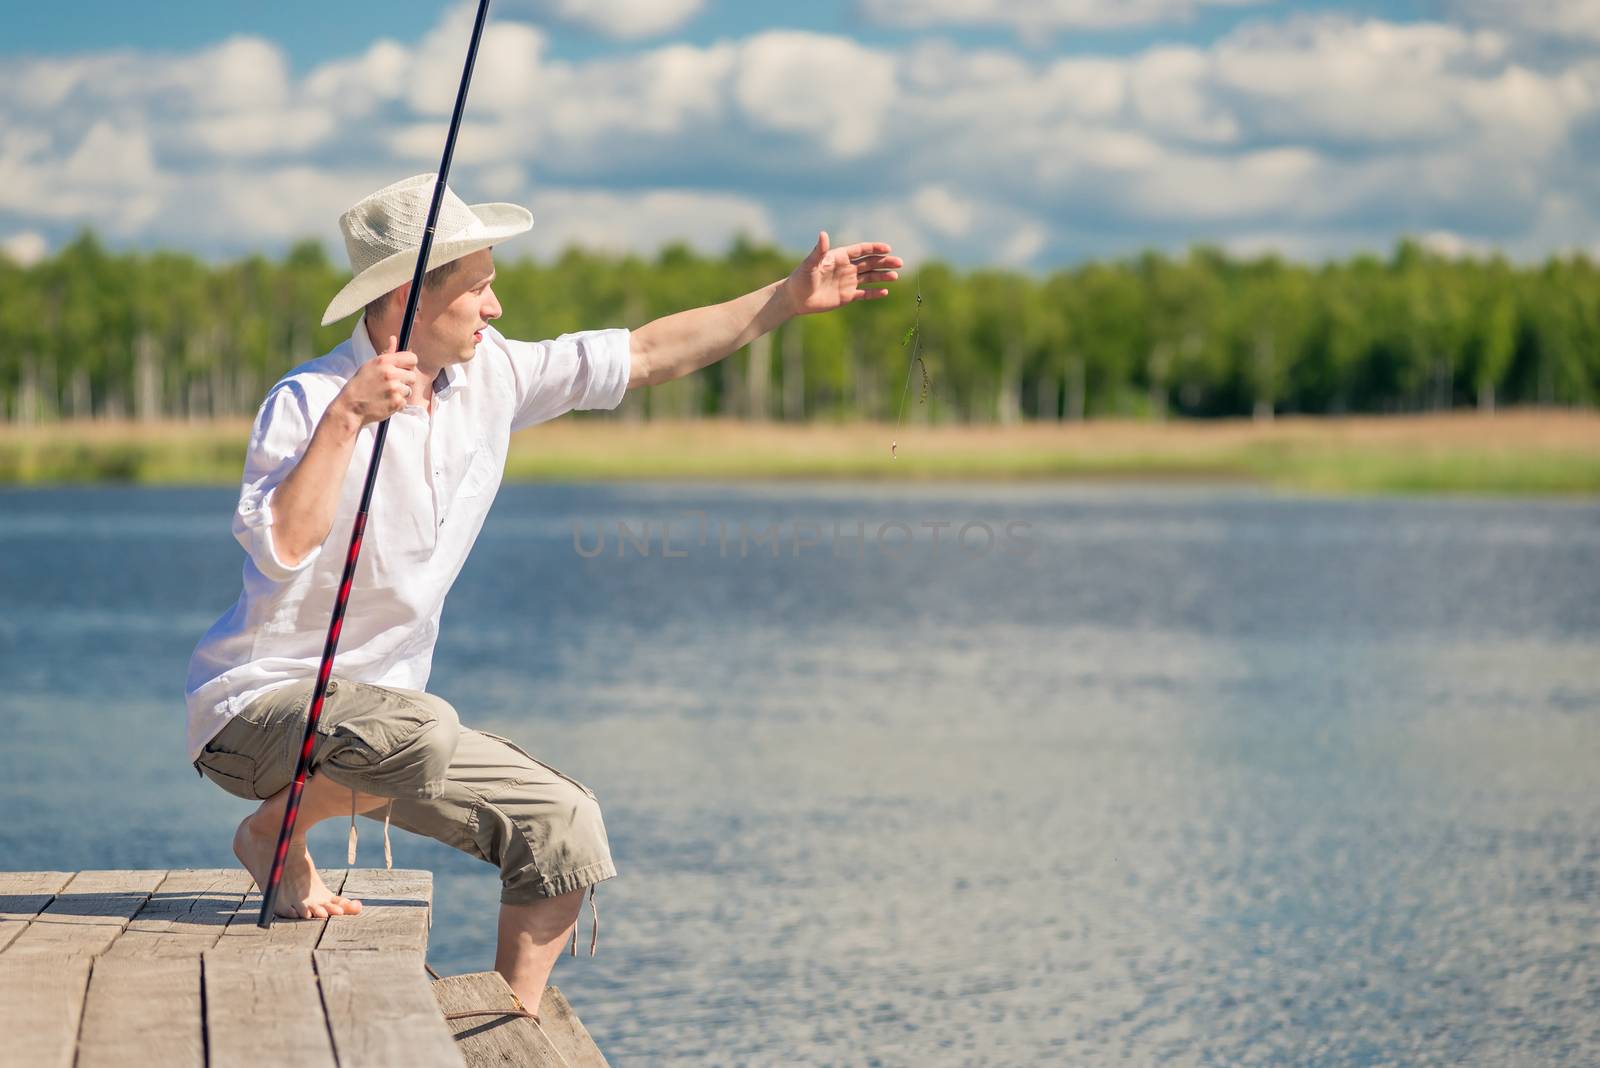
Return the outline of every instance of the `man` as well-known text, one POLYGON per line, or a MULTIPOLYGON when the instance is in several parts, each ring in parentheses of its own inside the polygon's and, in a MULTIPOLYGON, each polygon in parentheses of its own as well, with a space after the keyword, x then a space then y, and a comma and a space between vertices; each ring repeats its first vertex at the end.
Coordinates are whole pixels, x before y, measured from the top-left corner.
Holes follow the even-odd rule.
POLYGON ((356 577, 276 907, 279 916, 301 918, 360 913, 360 902, 331 892, 320 878, 303 841, 310 826, 349 810, 353 814, 384 808, 388 820, 498 866, 502 882, 496 966, 525 1005, 537 1007, 553 963, 578 916, 583 891, 616 874, 595 793, 503 738, 463 726, 453 706, 425 690, 443 602, 481 527, 501 478, 510 433, 576 409, 615 408, 626 390, 679 378, 725 357, 793 317, 884 296, 903 263, 879 242, 830 250, 827 233, 789 277, 723 304, 681 312, 633 330, 602 330, 536 343, 507 340, 488 324, 501 314, 490 247, 532 227, 531 214, 508 203, 467 206, 447 188, 408 352, 395 349, 435 176, 422 175, 388 186, 357 203, 340 218, 354 277, 329 305, 324 325, 364 309, 348 342, 292 371, 269 391, 252 430, 233 531, 247 552, 240 599, 202 638, 191 660, 187 685, 189 756, 198 771, 230 793, 262 803, 235 831, 233 850, 259 886, 266 882, 305 726, 311 690, 378 421, 392 417, 356 577))

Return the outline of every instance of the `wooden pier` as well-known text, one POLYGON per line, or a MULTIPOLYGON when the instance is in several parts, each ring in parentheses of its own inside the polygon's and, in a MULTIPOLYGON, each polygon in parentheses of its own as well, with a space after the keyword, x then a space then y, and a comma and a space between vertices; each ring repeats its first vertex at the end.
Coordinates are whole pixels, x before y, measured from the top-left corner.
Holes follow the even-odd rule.
POLYGON ((606 1061, 554 986, 546 990, 538 1021, 514 1014, 521 1006, 498 974, 490 972, 430 981, 424 965, 431 914, 432 875, 426 871, 357 869, 322 873, 331 890, 363 901, 360 915, 316 920, 277 920, 268 931, 256 926, 261 901, 247 873, 237 870, 0 872, 0 1067, 77 1068, 160 1066, 167 1068, 296 1064, 308 1068, 394 1068, 498 1064, 558 1068, 599 1068, 606 1061), (504 1010, 448 1021, 445 1012, 504 1010))

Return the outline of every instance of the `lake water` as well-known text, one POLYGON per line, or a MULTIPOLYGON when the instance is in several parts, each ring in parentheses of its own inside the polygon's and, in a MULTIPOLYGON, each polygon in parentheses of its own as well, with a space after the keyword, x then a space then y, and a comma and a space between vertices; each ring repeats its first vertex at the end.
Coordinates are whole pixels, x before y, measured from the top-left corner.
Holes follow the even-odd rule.
MULTIPOLYGON (((554 975, 615 1064, 1594 1065, 1600 1048, 1600 506, 1577 503, 1313 500, 1213 488, 780 485, 508 486, 448 604, 431 684, 473 724, 509 735, 598 791, 622 876, 601 886, 599 957, 563 958, 554 975)), ((249 807, 197 778, 183 756, 182 677, 193 642, 236 595, 242 555, 228 533, 231 491, 122 488, 0 492, 0 801, 7 869, 229 866, 229 831, 249 807)), ((398 831, 395 864, 437 874, 431 963, 446 974, 491 967, 498 884, 487 865, 398 831)), ((312 851, 329 867, 342 863, 344 826, 315 831, 312 851)), ((364 824, 362 864, 382 863, 376 825, 364 824)))

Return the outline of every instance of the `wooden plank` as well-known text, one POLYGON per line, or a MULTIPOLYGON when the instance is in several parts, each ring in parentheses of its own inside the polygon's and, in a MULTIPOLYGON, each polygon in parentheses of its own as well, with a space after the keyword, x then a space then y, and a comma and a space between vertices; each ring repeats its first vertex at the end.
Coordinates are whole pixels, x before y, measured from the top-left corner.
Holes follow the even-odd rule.
MULTIPOLYGON (((261 905, 261 894, 257 891, 248 893, 227 926, 216 948, 223 949, 245 943, 284 947, 315 948, 321 938, 328 920, 324 919, 276 919, 269 930, 263 930, 257 926, 261 905)), ((320 872, 325 884, 335 893, 341 893, 348 874, 343 868, 320 872)))
POLYGON ((253 882, 247 872, 241 868, 181 870, 171 871, 106 953, 107 957, 158 957, 198 959, 200 954, 215 944, 238 911, 253 882))
POLYGON ((84 1005, 76 1068, 128 1068, 130 1064, 159 1065, 163 1068, 204 1068, 205 1052, 202 1031, 201 964, 198 954, 185 959, 100 956, 93 964, 84 1005))
POLYGON ((71 1068, 91 964, 89 957, 56 958, 44 953, 0 954, 0 1052, 0 1065, 4 1068, 71 1068))
POLYGON ((218 948, 206 952, 202 959, 206 1037, 211 1065, 293 1064, 298 1068, 337 1068, 310 949, 276 946, 252 940, 223 948, 230 940, 225 938, 218 948))
POLYGON ((75 955, 92 956, 105 952, 167 874, 164 870, 80 871, 7 947, 5 956, 26 952, 48 953, 60 957, 75 955))
POLYGON ((424 870, 352 869, 340 893, 361 900, 363 907, 358 915, 331 917, 317 947, 321 950, 379 949, 405 950, 420 953, 426 950, 431 919, 432 874, 424 870))
POLYGON ((0 921, 27 921, 49 904, 52 898, 70 882, 73 872, 0 872, 0 921))
POLYGON ((27 927, 29 921, 49 904, 54 897, 72 878, 73 872, 0 872, 0 953, 27 927))
MULTIPOLYGON (((515 1065, 530 1068, 565 1068, 561 1053, 533 1020, 523 1017, 503 1016, 475 1016, 445 1022, 453 1033, 457 1049, 468 1068, 502 1068, 515 1065)), ((481 972, 443 978, 432 983, 432 990, 441 1013, 496 1009, 510 1010, 524 1008, 499 972, 481 972)))
POLYGON ((596 1044, 566 999, 555 986, 549 984, 544 991, 538 1012, 542 1029, 558 1050, 570 1068, 608 1068, 607 1062, 596 1044))
POLYGON ((388 950, 360 952, 317 949, 314 956, 328 1022, 341 1068, 399 1068, 464 1065, 450 1032, 439 1013, 425 973, 422 953, 388 950))

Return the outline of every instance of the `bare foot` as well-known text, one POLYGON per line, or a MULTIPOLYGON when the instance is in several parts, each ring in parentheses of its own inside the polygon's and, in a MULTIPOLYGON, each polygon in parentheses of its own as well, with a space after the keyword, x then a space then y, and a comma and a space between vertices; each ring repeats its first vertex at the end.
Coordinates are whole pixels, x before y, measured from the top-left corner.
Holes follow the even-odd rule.
MULTIPOLYGON (((274 913, 277 917, 306 919, 358 914, 362 907, 360 901, 335 894, 322 881, 302 840, 291 839, 280 886, 274 905, 274 913)), ((244 819, 236 830, 233 846, 236 856, 263 892, 269 879, 277 840, 277 831, 262 836, 255 828, 251 816, 244 819)))

